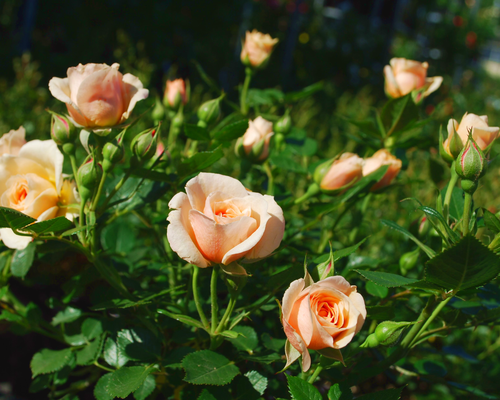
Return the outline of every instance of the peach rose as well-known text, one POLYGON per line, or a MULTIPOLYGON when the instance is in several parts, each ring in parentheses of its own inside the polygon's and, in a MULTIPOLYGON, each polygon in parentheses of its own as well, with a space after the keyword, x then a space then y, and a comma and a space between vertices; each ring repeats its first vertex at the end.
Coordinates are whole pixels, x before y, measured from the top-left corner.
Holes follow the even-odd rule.
POLYGON ((188 100, 187 98, 186 85, 184 79, 178 79, 171 81, 167 79, 164 98, 166 98, 168 105, 173 108, 177 108, 182 101, 182 104, 186 104, 188 100))
POLYGON ((240 56, 241 60, 245 65, 249 65, 253 67, 259 67, 269 58, 274 46, 278 43, 278 39, 274 39, 268 34, 264 34, 254 29, 252 32, 247 31, 240 56))
POLYGON ((335 160, 328 171, 321 180, 320 187, 324 190, 335 190, 343 188, 348 185, 353 183, 363 176, 363 160, 355 154, 351 153, 344 153, 339 159, 335 160))
POLYGON ((138 78, 130 74, 122 75, 118 70, 120 64, 114 63, 111 67, 105 64, 95 64, 91 63, 84 65, 80 64, 76 67, 67 68, 67 78, 52 78, 49 83, 49 89, 53 96, 67 105, 68 112, 76 125, 96 130, 121 124, 129 118, 137 102, 148 97, 149 91, 145 89, 138 78))
POLYGON ((271 196, 250 192, 236 179, 222 175, 210 173, 201 173, 186 183, 186 193, 175 194, 168 206, 173 209, 168 216, 169 225, 167 229, 167 236, 172 249, 183 259, 202 268, 215 264, 227 265, 241 259, 247 262, 253 262, 270 255, 280 244, 283 237, 285 224, 282 210, 271 196))
POLYGON ((384 66, 385 84, 385 89, 386 93, 389 97, 396 98, 401 97, 415 90, 423 89, 423 97, 425 97, 439 88, 443 80, 440 76, 429 78, 427 76, 428 62, 421 63, 416 61, 410 60, 403 58, 391 58, 390 65, 384 66))
MULTIPOLYGON (((46 220, 60 216, 66 216, 69 220, 79 211, 68 207, 60 207, 77 203, 74 185, 62 177, 63 156, 54 141, 50 140, 43 141, 33 140, 22 146, 17 156, 11 155, 4 155, 0 157, 0 206, 14 209, 40 221, 46 220)), ((23 249, 29 244, 32 238, 17 235, 9 228, 1 228, 0 233, 1 239, 8 248, 23 249)))
POLYGON ((371 157, 365 160, 363 168, 363 175, 366 176, 374 172, 384 165, 389 165, 388 169, 384 176, 369 190, 373 191, 388 186, 399 173, 401 169, 402 165, 402 161, 393 156, 388 150, 384 149, 380 149, 371 157))
POLYGON ((331 276, 314 284, 308 273, 305 279, 300 279, 293 281, 285 292, 282 302, 282 322, 284 330, 290 344, 296 351, 287 352, 287 366, 294 362, 301 354, 302 358, 302 367, 304 371, 308 370, 311 364, 311 360, 308 349, 316 350, 325 356, 332 358, 332 349, 338 350, 348 345, 354 336, 361 330, 367 314, 363 297, 357 292, 356 287, 351 285, 341 276, 331 276))
POLYGON ((488 118, 486 115, 480 116, 466 112, 462 118, 460 124, 454 119, 450 119, 447 126, 448 138, 444 141, 443 146, 447 153, 451 155, 450 149, 449 148, 452 135, 456 132, 460 137, 464 146, 466 144, 468 137, 468 129, 472 129, 472 136, 477 144, 482 150, 486 150, 491 143, 498 137, 500 127, 490 127, 488 124, 488 118))
POLYGON ((271 137, 274 135, 272 122, 266 120, 260 116, 254 120, 249 122, 249 126, 242 138, 238 139, 236 145, 236 149, 242 148, 243 151, 246 156, 252 155, 257 161, 263 161, 269 156, 269 145, 271 137))
POLYGON ((3 135, 0 139, 0 155, 8 154, 13 155, 18 155, 21 147, 26 143, 25 136, 25 128, 21 126, 16 130, 11 130, 3 135))

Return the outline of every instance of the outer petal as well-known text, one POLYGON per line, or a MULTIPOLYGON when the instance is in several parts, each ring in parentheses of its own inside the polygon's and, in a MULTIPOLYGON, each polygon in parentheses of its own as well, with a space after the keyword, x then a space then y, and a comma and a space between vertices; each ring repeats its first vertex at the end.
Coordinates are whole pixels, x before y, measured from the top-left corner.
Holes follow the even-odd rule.
POLYGON ((499 127, 474 127, 472 133, 474 139, 480 148, 484 150, 498 137, 499 131, 499 127))
POLYGON ((70 98, 71 94, 69 83, 69 78, 61 78, 53 77, 49 82, 49 90, 54 97, 59 100, 67 104, 72 104, 75 108, 76 106, 70 98))
POLYGON ((9 228, 0 228, 0 236, 5 246, 9 248, 14 249, 21 250, 27 247, 29 243, 33 240, 32 237, 26 236, 21 236, 17 235, 9 228))
POLYGON ((426 78, 426 84, 427 88, 424 93, 424 97, 428 96, 430 94, 438 89, 441 85, 443 81, 443 77, 439 76, 435 76, 437 77, 432 77, 426 78))
POLYGON ((388 65, 384 67, 385 83, 385 91, 387 95, 394 98, 401 97, 401 94, 397 83, 395 79, 393 71, 391 67, 391 66, 388 65))
MULTIPOLYGON (((64 158, 62 154, 53 140, 39 141, 41 140, 32 140, 25 144, 21 149, 19 153, 19 157, 23 157, 34 161, 45 168, 48 178, 56 184, 57 193, 60 194, 63 182, 62 175, 62 170, 64 158)), ((31 172, 38 174, 36 171, 26 171, 31 172)))
POLYGON ((288 321, 290 317, 295 302, 299 297, 300 294, 304 288, 305 284, 305 280, 301 278, 291 282, 289 288, 285 291, 282 303, 282 310, 283 318, 288 321))
POLYGON ((314 286, 316 287, 334 289, 339 291, 345 294, 349 294, 351 291, 351 286, 349 282, 342 276, 338 275, 339 276, 332 276, 325 279, 317 282, 314 286))
POLYGON ((123 92, 122 94, 124 102, 124 111, 119 122, 123 122, 129 118, 137 102, 147 98, 149 94, 149 90, 144 88, 142 82, 132 74, 128 73, 123 76, 123 80, 122 87, 123 92))
POLYGON ((7 189, 7 182, 13 175, 24 175, 29 173, 33 173, 45 179, 49 179, 49 172, 44 167, 34 160, 18 156, 5 155, 0 157, 0 193, 4 193, 7 189))
POLYGON ((177 193, 169 203, 169 208, 175 208, 176 210, 170 212, 167 219, 170 223, 167 228, 167 237, 171 247, 180 257, 190 263, 202 268, 208 267, 211 263, 203 257, 196 244, 194 233, 189 221, 189 212, 191 208, 188 197, 185 193, 177 193))

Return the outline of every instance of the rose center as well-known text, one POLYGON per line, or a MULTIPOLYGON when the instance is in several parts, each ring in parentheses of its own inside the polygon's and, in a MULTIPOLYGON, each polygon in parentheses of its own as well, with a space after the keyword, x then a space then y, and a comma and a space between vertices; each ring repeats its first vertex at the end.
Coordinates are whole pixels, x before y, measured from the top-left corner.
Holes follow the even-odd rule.
POLYGON ((9 201, 9 207, 20 210, 24 209, 24 202, 29 193, 29 189, 28 184, 26 179, 22 178, 17 180, 11 188, 10 192, 9 201))
POLYGON ((242 210, 234 204, 230 202, 218 202, 214 204, 212 210, 216 223, 221 224, 227 224, 239 219, 244 216, 251 216, 251 208, 246 208, 242 210))

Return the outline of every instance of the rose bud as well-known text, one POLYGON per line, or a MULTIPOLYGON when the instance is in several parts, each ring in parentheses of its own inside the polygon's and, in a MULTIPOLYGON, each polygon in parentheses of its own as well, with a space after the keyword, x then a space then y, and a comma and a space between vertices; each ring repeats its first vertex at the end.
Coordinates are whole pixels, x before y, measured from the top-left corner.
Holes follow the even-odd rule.
POLYGON ((403 58, 391 58, 390 65, 384 66, 385 84, 385 91, 388 96, 394 98, 398 98, 404 96, 413 91, 418 90, 422 93, 417 100, 427 96, 439 88, 443 80, 440 76, 429 78, 427 76, 428 62, 421 63, 416 61, 410 60, 403 58))
POLYGON ((153 128, 142 132, 137 135, 132 141, 131 145, 131 149, 133 153, 137 158, 140 162, 144 162, 148 160, 156 154, 158 135, 157 128, 153 128))
POLYGON ((285 115, 280 118, 274 125, 274 131, 281 134, 285 135, 289 133, 292 127, 292 123, 291 119, 288 108, 285 114, 285 115))
POLYGON ((242 46, 242 50, 240 56, 241 60, 244 65, 256 68, 265 66, 272 52, 274 46, 278 43, 278 39, 274 39, 268 34, 264 34, 254 29, 252 32, 248 31, 246 33, 245 40, 242 46))
POLYGON ((202 104, 199 108, 197 114, 199 119, 207 126, 213 123, 219 118, 220 114, 220 102, 224 96, 224 94, 218 98, 208 101, 202 104))
POLYGON ((76 131, 74 126, 69 119, 64 116, 51 112, 52 116, 51 127, 51 135, 52 139, 57 144, 61 146, 67 143, 73 142, 76 138, 76 131))
POLYGON ((360 347, 365 348, 371 348, 379 346, 377 345, 391 346, 395 345, 406 327, 413 324, 412 322, 404 322, 384 321, 377 326, 374 332, 367 337, 365 341, 360 347))
POLYGON ((101 165, 97 163, 95 159, 91 159, 85 163, 78 169, 77 174, 78 186, 81 198, 83 203, 90 199, 94 191, 99 184, 103 173, 101 165))
POLYGON ((186 183, 186 193, 177 193, 169 203, 169 207, 174 210, 169 213, 168 220, 167 237, 171 247, 182 259, 201 268, 217 264, 227 265, 240 260, 244 262, 254 262, 266 257, 279 247, 283 237, 285 223, 282 210, 273 197, 248 191, 239 180, 226 176, 210 173, 201 173, 186 183))
POLYGON ((181 103, 185 105, 188 101, 188 93, 186 89, 186 82, 182 79, 176 79, 172 81, 167 80, 166 84, 166 88, 164 94, 163 102, 165 107, 177 110, 181 103))
POLYGON ((323 191, 342 191, 363 177, 363 160, 355 154, 351 153, 344 153, 336 160, 332 162, 331 160, 318 166, 315 171, 314 175, 314 179, 323 191))
POLYGON ((363 176, 366 176, 374 172, 384 165, 389 165, 388 169, 384 176, 369 190, 374 191, 390 185, 393 180, 399 173, 402 166, 402 161, 391 155, 389 151, 385 149, 380 149, 371 157, 365 160, 363 168, 363 176))
POLYGON ((471 194, 474 193, 477 188, 477 181, 479 178, 485 167, 485 156, 483 152, 476 143, 470 133, 469 139, 464 148, 458 157, 456 162, 455 169, 459 177, 462 178, 461 186, 464 191, 471 194))
POLYGON ((26 132, 24 127, 20 126, 17 130, 11 130, 7 133, 3 134, 0 140, 0 155, 10 154, 11 155, 17 156, 20 150, 26 143, 25 136, 26 132))
POLYGON ((468 130, 472 128, 472 137, 480 149, 486 152, 488 152, 491 145, 498 136, 500 127, 490 127, 488 124, 488 118, 486 115, 480 116, 470 113, 465 113, 459 125, 455 119, 450 119, 447 126, 448 138, 444 141, 443 146, 447 153, 456 158, 468 140, 468 130), (458 142, 457 136, 461 139, 461 143, 458 142))
POLYGON ((263 161, 269 156, 269 145, 271 137, 274 135, 272 123, 259 116, 254 120, 249 122, 249 127, 243 136, 237 140, 235 148, 236 154, 243 158, 247 158, 252 161, 263 161))
POLYGON ((109 142, 104 145, 102 150, 103 160, 102 165, 104 173, 107 173, 118 163, 122 161, 125 155, 125 150, 120 137, 116 142, 109 142))
POLYGON ((287 359, 287 367, 301 355, 302 359, 302 368, 304 372, 310 368, 311 360, 308 350, 316 350, 325 357, 341 359, 340 352, 335 351, 348 345, 356 334, 361 330, 367 314, 363 297, 357 292, 356 287, 351 285, 341 276, 335 276, 329 277, 316 283, 312 283, 312 278, 306 273, 306 279, 300 279, 293 281, 285 292, 282 302, 282 323, 289 343, 297 352, 289 352, 289 346, 285 346, 287 359))
POLYGON ((52 78, 49 83, 49 90, 56 99, 66 103, 68 111, 75 125, 95 130, 112 127, 122 123, 129 118, 137 102, 148 97, 149 91, 145 89, 138 78, 130 74, 122 75, 118 70, 120 65, 115 62, 111 67, 105 64, 90 64, 84 65, 80 64, 76 67, 67 68, 67 78, 52 78))

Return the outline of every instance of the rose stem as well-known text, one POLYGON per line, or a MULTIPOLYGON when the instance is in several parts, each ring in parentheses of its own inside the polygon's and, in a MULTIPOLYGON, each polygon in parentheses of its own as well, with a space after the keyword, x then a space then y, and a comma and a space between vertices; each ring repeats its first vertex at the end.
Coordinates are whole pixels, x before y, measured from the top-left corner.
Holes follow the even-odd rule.
POLYGON ((472 194, 466 192, 465 194, 464 209, 462 222, 463 226, 462 233, 463 231, 463 236, 469 235, 470 215, 471 208, 472 202, 472 194))
POLYGON ((218 265, 214 265, 212 272, 210 288, 211 290, 211 334, 214 335, 218 322, 218 318, 217 287, 218 271, 217 269, 218 265))
POLYGON ((454 187, 455 187, 458 180, 458 175, 455 169, 455 161, 453 161, 451 165, 451 176, 447 189, 445 196, 443 207, 443 215, 447 223, 449 220, 449 206, 451 201, 451 197, 453 192, 454 187))
POLYGON ((252 76, 252 70, 250 67, 246 67, 245 70, 245 79, 241 93, 240 102, 240 106, 241 112, 245 117, 248 113, 248 107, 246 102, 247 98, 247 94, 250 83, 252 76))
POLYGON ((308 381, 308 383, 313 384, 316 379, 323 369, 324 368, 320 365, 318 365, 314 372, 310 377, 308 381))
POLYGON ((207 329, 209 325, 209 323, 203 311, 202 306, 200 300, 198 285, 198 282, 199 268, 195 265, 193 265, 192 284, 193 295, 196 307, 202 323, 207 329))
POLYGON ((268 178, 268 185, 267 194, 272 196, 273 194, 274 196, 274 178, 272 172, 271 166, 269 164, 268 160, 266 160, 263 165, 263 166, 268 178))

